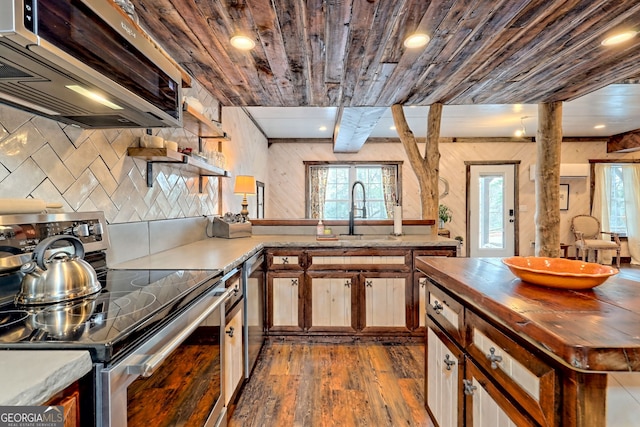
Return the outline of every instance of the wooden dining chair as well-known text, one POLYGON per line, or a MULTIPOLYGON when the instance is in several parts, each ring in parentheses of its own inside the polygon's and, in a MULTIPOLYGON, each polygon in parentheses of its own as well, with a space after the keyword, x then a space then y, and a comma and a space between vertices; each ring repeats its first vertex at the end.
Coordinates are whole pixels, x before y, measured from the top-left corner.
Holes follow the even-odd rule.
POLYGON ((620 268, 620 259, 621 245, 618 233, 601 231, 600 221, 595 217, 587 215, 579 215, 572 218, 571 230, 574 235, 578 258, 582 252, 582 261, 588 261, 590 251, 594 251, 595 259, 597 263, 597 250, 616 250, 617 267, 620 268), (603 239, 602 235, 608 235, 609 239, 603 239))

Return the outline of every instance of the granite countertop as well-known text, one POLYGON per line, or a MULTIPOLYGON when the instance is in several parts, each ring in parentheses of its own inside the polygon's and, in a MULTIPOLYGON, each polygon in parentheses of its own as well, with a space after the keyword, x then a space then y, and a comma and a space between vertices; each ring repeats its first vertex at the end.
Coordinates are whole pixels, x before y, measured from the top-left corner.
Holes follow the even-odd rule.
POLYGON ((317 240, 314 235, 254 235, 250 237, 233 239, 215 238, 210 238, 144 257, 112 265, 109 267, 123 269, 127 268, 134 269, 221 269, 227 272, 241 263, 263 248, 272 247, 276 248, 297 247, 319 248, 402 247, 447 246, 458 246, 458 241, 451 239, 416 234, 399 236, 385 235, 364 235, 360 238, 356 237, 352 240, 317 240))
POLYGON ((500 258, 437 258, 417 257, 416 266, 478 313, 482 313, 515 333, 565 365, 577 370, 606 372, 617 371, 640 371, 640 316, 638 309, 640 298, 640 290, 633 274, 627 275, 624 270, 601 285, 589 290, 574 290, 554 289, 530 284, 517 279, 502 262, 500 258))
POLYGON ((0 352, 0 377, 3 385, 0 389, 0 405, 9 406, 39 405, 44 403, 57 393, 61 391, 92 370, 92 361, 88 351, 81 351, 11 350, 0 352))

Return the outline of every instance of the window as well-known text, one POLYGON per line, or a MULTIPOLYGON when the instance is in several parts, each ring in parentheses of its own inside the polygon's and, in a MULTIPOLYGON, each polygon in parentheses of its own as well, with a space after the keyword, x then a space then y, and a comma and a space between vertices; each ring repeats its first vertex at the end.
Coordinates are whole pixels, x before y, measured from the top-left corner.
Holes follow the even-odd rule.
MULTIPOLYGON (((307 218, 336 219, 348 219, 351 208, 351 194, 354 184, 358 181, 362 183, 364 187, 366 200, 366 219, 387 219, 392 218, 393 207, 398 201, 399 187, 399 163, 329 163, 305 162, 307 167, 307 218)), ((361 186, 356 186, 354 190, 355 208, 362 209, 363 195, 361 186)), ((361 217, 361 211, 356 211, 356 217, 361 217)))
POLYGON ((628 236, 633 232, 630 227, 636 228, 631 217, 631 224, 627 220, 627 212, 634 212, 637 202, 636 182, 640 176, 640 164, 626 163, 595 163, 594 168, 594 192, 592 214, 601 219, 603 230, 618 233, 622 236, 628 236))

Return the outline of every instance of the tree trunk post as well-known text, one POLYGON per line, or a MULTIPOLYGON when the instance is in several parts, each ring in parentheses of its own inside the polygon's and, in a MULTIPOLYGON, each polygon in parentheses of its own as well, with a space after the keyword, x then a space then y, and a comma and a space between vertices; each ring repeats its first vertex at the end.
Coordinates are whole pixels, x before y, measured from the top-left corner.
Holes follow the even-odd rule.
POLYGON ((436 223, 431 228, 431 234, 437 237, 438 209, 439 200, 438 187, 440 154, 439 147, 440 128, 442 111, 442 104, 436 103, 430 106, 428 115, 426 148, 424 159, 419 152, 417 141, 409 127, 405 117, 402 105, 396 104, 391 107, 392 114, 397 131, 418 181, 420 191, 421 219, 435 219, 436 223))
POLYGON ((537 160, 535 187, 536 204, 535 221, 536 229, 535 238, 536 256, 549 257, 558 257, 560 253, 560 227, 559 194, 562 133, 562 102, 551 102, 549 103, 539 103, 538 108, 538 115, 539 123, 536 140, 537 160))

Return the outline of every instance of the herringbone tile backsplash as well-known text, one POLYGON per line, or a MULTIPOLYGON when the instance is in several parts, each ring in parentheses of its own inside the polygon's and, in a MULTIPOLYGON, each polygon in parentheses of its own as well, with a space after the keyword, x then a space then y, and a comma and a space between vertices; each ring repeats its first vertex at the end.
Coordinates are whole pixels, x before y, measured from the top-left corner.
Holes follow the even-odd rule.
MULTIPOLYGON (((37 116, 0 104, 0 198, 36 198, 63 204, 63 211, 83 211, 102 210, 110 224, 146 220, 179 218, 214 214, 218 212, 218 178, 203 179, 203 193, 198 192, 199 179, 195 173, 172 165, 154 164, 154 180, 152 188, 146 186, 146 161, 127 156, 127 147, 138 145, 138 139, 145 133, 145 129, 85 130, 37 116)), ((153 129, 153 134, 197 150, 198 137, 181 128, 153 129)), ((195 97, 202 102, 209 117, 218 117, 220 104, 194 81, 192 88, 185 89, 184 95, 195 97)))

